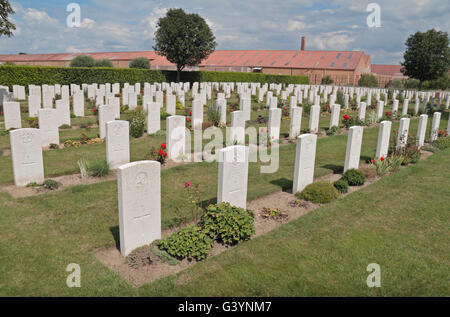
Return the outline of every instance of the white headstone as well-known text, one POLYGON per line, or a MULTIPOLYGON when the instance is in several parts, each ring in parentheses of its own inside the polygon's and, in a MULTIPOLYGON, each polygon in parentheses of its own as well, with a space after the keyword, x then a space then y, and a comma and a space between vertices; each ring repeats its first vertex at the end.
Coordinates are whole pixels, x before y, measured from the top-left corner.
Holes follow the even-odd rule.
POLYGON ((161 127, 160 123, 161 117, 161 111, 160 104, 151 102, 147 104, 147 134, 153 134, 159 131, 160 131, 161 127))
POLYGON ((409 118, 402 118, 400 121, 399 129, 397 139, 397 148, 405 147, 407 143, 409 130, 410 120, 409 118))
POLYGON ((363 133, 363 127, 359 126, 354 126, 349 128, 347 145, 345 163, 344 168, 344 172, 350 169, 358 169, 359 167, 361 149, 363 133))
POLYGON ((320 108, 320 107, 321 106, 315 105, 310 107, 310 114, 309 127, 310 133, 318 133, 319 129, 320 108))
POLYGON ((55 109, 51 109, 45 108, 47 109, 40 109, 38 115, 40 135, 41 135, 41 142, 42 147, 46 147, 52 144, 59 144, 59 138, 58 121, 56 111, 55 109))
POLYGON ((73 95, 73 112, 76 117, 84 117, 84 93, 82 92, 78 92, 73 95))
POLYGON ((70 114, 70 109, 69 100, 65 99, 62 100, 56 100, 55 105, 56 103, 56 111, 58 123, 58 127, 59 127, 63 125, 71 125, 70 114))
POLYGON ((360 105, 358 115, 359 120, 364 121, 365 121, 366 111, 367 104, 365 102, 361 102, 360 105))
POLYGON ((431 130, 430 139, 431 143, 435 141, 438 137, 440 129, 441 112, 434 112, 431 126, 431 130))
POLYGON ((338 104, 334 104, 331 106, 331 110, 330 127, 329 126, 330 130, 332 127, 339 127, 340 112, 341 106, 338 104))
POLYGON ((379 100, 377 103, 377 108, 376 112, 377 116, 377 120, 379 120, 383 117, 384 103, 383 101, 379 100))
POLYGON ((297 138, 296 154, 295 159, 295 166, 293 186, 293 193, 300 192, 308 185, 313 182, 314 174, 316 152, 317 140, 317 135, 313 134, 303 134, 297 138))
POLYGON ((36 95, 29 95, 28 98, 28 107, 29 117, 37 117, 39 109, 41 109, 41 100, 40 96, 36 95))
POLYGON ((130 162, 129 130, 129 121, 117 120, 115 121, 111 121, 106 123, 106 155, 108 164, 110 169, 116 169, 122 165, 130 162))
POLYGON ((392 122, 390 121, 381 121, 378 136, 378 140, 376 152, 376 157, 378 158, 382 158, 380 157, 386 158, 388 154, 390 137, 392 122))
POLYGON ((123 165, 118 168, 118 191, 119 213, 120 248, 122 256, 126 256, 135 249, 144 245, 148 245, 154 241, 161 238, 161 163, 154 161, 140 161, 123 165))
POLYGON ((242 111, 235 111, 231 113, 231 125, 229 142, 234 144, 235 142, 238 144, 244 145, 245 143, 245 124, 246 126, 245 113, 242 111))
POLYGON ((426 133, 427 126, 428 120, 428 115, 424 114, 421 114, 419 120, 419 124, 417 134, 417 146, 420 148, 424 145, 426 133))
POLYGON ((186 117, 176 115, 178 116, 171 116, 166 119, 166 142, 168 157, 170 159, 176 159, 181 156, 185 156, 186 144, 186 117))
POLYGON ((296 138, 300 135, 301 131, 302 116, 302 112, 303 108, 301 107, 295 107, 290 109, 290 132, 289 137, 292 139, 296 138))
POLYGON ((269 114, 268 127, 269 131, 268 136, 269 134, 269 140, 272 142, 279 140, 280 138, 281 122, 282 110, 278 108, 273 108, 269 109, 269 114))
POLYGON ((100 138, 104 139, 106 136, 106 122, 113 121, 115 120, 115 114, 113 108, 110 106, 104 105, 100 105, 98 113, 100 138))
POLYGON ((203 104, 201 100, 202 99, 195 99, 192 103, 192 126, 194 130, 202 130, 203 118, 203 104))
POLYGON ((218 192, 217 199, 218 203, 227 202, 234 206, 246 209, 248 176, 248 166, 249 162, 248 158, 249 152, 248 147, 241 145, 236 145, 227 147, 219 151, 219 163, 218 186, 218 192))
POLYGON ((166 97, 166 112, 170 114, 171 115, 176 115, 176 96, 172 94, 168 94, 166 97))
POLYGON ((42 183, 44 180, 43 158, 42 153, 40 132, 39 129, 18 129, 10 132, 11 156, 13 168, 14 180, 16 186, 24 186, 34 182, 38 184, 42 183))
POLYGON ((3 105, 5 128, 6 131, 10 129, 19 129, 22 127, 21 118, 21 114, 20 103, 18 102, 4 102, 3 105))

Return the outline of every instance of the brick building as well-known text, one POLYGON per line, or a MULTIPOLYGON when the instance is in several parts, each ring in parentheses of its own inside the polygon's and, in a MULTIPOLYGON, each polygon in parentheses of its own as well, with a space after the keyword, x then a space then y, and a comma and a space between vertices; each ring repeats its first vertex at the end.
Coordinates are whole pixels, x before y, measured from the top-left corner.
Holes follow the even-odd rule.
MULTIPOLYGON (((269 74, 296 75, 308 76, 311 84, 320 84, 323 77, 330 76, 336 85, 357 85, 359 79, 362 74, 369 73, 376 71, 382 87, 393 78, 393 72, 382 73, 382 66, 397 68, 401 66, 379 65, 371 65, 370 56, 361 51, 310 51, 305 49, 305 39, 302 37, 302 45, 300 50, 218 50, 213 53, 198 66, 185 69, 188 70, 225 71, 246 72, 259 72, 269 74)), ((176 70, 175 66, 164 57, 160 56, 155 51, 143 51, 139 52, 124 52, 57 54, 0 55, 0 63, 12 62, 17 65, 36 65, 68 67, 72 59, 79 55, 89 55, 96 59, 109 59, 115 67, 126 68, 131 60, 138 57, 147 57, 151 62, 151 69, 170 70, 176 70)))

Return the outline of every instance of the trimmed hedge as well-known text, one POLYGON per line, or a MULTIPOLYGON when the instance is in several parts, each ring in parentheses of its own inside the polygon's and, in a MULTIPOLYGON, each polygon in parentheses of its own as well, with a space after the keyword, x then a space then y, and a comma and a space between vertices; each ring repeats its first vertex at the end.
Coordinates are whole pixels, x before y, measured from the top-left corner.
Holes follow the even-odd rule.
MULTIPOLYGON (((108 83, 128 83, 133 84, 138 82, 142 83, 147 82, 151 83, 158 82, 169 82, 176 81, 176 71, 168 71, 122 68, 83 68, 38 66, 0 65, 0 85, 9 86, 11 89, 13 85, 21 85, 27 87, 31 84, 38 85, 48 84, 49 85, 59 84, 63 85, 84 83, 88 84, 95 83, 101 84, 108 83)), ((270 83, 293 84, 308 84, 309 80, 307 76, 274 75, 258 73, 224 72, 214 72, 203 71, 199 72, 182 72, 181 81, 186 82, 249 82, 270 83)))
POLYGON ((36 66, 6 66, 2 65, 0 68, 0 85, 9 86, 11 89, 13 85, 21 85, 26 87, 30 84, 39 85, 47 84, 51 85, 58 84, 64 85, 73 84, 87 84, 96 83, 100 84, 109 83, 128 83, 133 84, 139 82, 147 82, 151 83, 156 82, 162 82, 166 80, 161 71, 155 70, 132 69, 124 68, 84 68, 36 66))
MULTIPOLYGON (((258 82, 262 84, 267 83, 296 84, 309 84, 309 78, 306 76, 273 75, 269 74, 257 73, 231 72, 212 71, 195 71, 191 72, 181 72, 181 81, 193 83, 194 82, 258 82)), ((168 82, 176 81, 176 71, 162 71, 166 77, 168 82)))

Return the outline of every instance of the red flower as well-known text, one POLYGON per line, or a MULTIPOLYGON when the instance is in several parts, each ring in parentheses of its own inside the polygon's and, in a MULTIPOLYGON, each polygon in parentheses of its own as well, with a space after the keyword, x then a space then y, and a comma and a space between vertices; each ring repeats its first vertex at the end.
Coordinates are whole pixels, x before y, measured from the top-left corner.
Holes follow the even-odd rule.
POLYGON ((164 157, 167 157, 167 152, 164 152, 164 157))
POLYGON ((166 149, 166 145, 167 144, 163 143, 160 145, 162 149, 166 149))
POLYGON ((384 161, 384 157, 381 157, 380 160, 383 161, 384 161))
POLYGON ((286 107, 283 107, 283 110, 286 110, 286 107))
POLYGON ((344 119, 347 120, 351 119, 350 118, 348 115, 344 115, 344 119))
POLYGON ((159 156, 163 156, 164 152, 164 151, 160 149, 159 151, 158 149, 158 154, 159 156))
POLYGON ((439 133, 442 134, 443 134, 443 131, 441 129, 439 133))
POLYGON ((190 188, 191 186, 191 182, 185 182, 184 187, 186 188, 190 188))
POLYGON ((373 165, 375 162, 376 161, 372 159, 371 163, 372 162, 373 165))
POLYGON ((191 118, 188 118, 188 122, 191 122, 191 118))
POLYGON ((189 112, 189 115, 192 115, 192 112, 189 112))

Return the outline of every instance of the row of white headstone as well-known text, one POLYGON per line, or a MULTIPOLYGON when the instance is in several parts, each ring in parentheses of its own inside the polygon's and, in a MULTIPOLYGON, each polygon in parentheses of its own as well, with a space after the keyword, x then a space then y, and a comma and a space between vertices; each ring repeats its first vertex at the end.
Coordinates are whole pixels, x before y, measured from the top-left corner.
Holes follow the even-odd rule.
MULTIPOLYGON (((121 255, 125 256, 138 247, 149 244, 155 240, 161 238, 161 194, 160 163, 152 161, 141 161, 127 164, 119 167, 118 179, 120 242, 121 255)), ((227 202, 234 206, 246 209, 247 203, 247 198, 249 155, 249 148, 243 145, 235 145, 219 150, 218 185, 217 202, 227 202)), ((297 138, 293 187, 293 193, 300 192, 308 185, 313 182, 316 156, 317 140, 317 134, 303 134, 297 138)), ((359 168, 363 134, 363 126, 354 126, 349 129, 344 170, 359 168)), ((383 121, 380 126, 376 153, 378 158, 387 157, 392 123, 391 121, 383 121)), ((409 128, 410 118, 401 118, 397 141, 397 147, 402 147, 406 145, 409 128)), ((428 116, 423 114, 420 118, 418 133, 418 147, 423 146, 428 116)), ((435 113, 432 125, 432 131, 439 128, 440 113, 435 113)), ((178 120, 182 121, 182 117, 172 117, 172 120, 178 120)))

